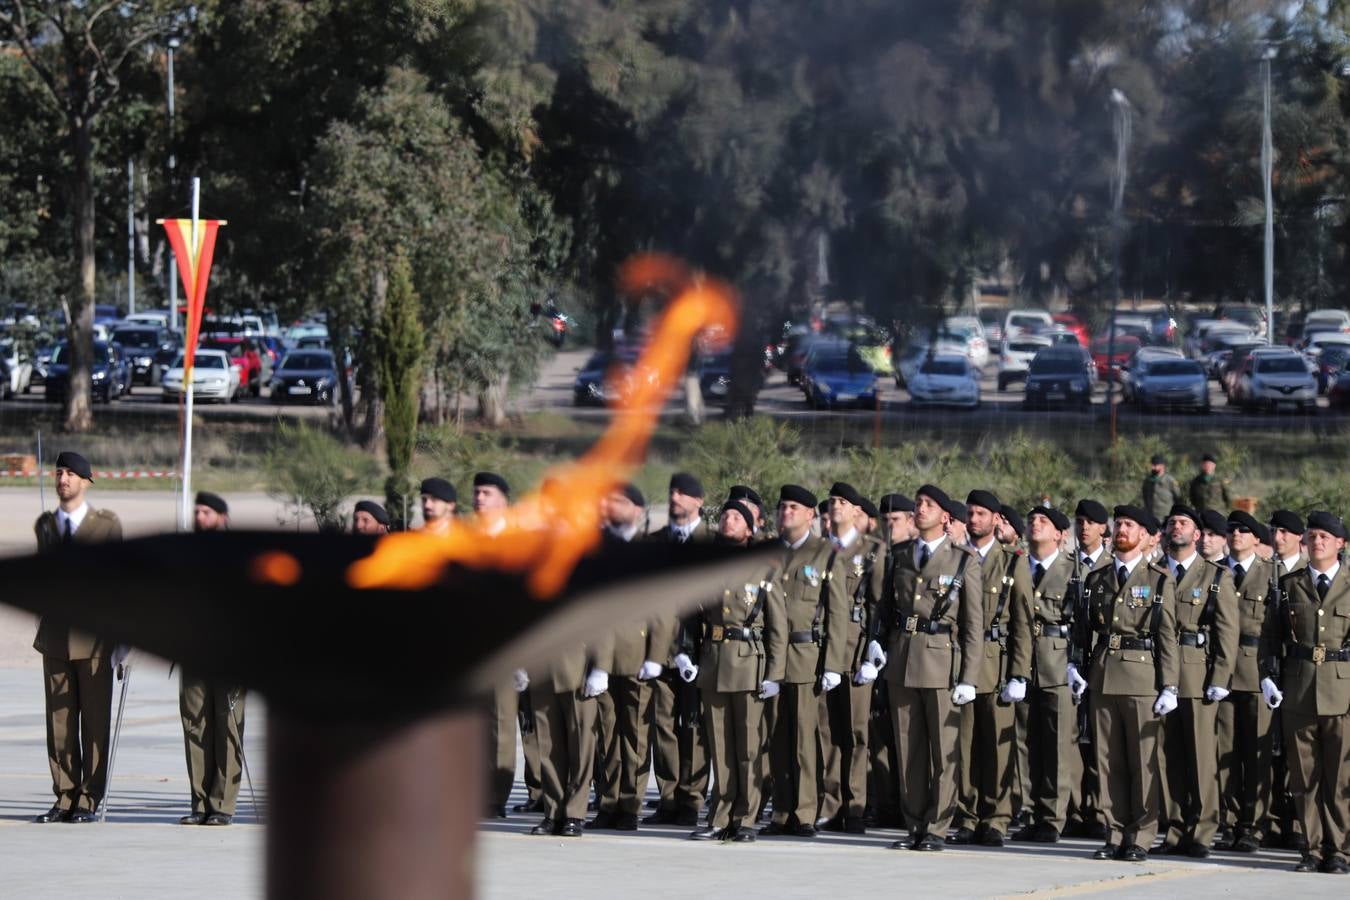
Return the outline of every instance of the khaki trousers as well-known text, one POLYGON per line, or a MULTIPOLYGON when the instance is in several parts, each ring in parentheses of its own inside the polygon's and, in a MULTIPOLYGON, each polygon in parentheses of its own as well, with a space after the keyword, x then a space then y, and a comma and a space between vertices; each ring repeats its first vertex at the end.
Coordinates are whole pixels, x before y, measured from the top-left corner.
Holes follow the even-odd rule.
POLYGON ((1338 716, 1309 716, 1282 709, 1286 756, 1291 790, 1293 794, 1296 814, 1312 855, 1325 859, 1335 856, 1350 857, 1350 729, 1347 724, 1350 714, 1338 716))
POLYGON ((862 820, 866 812, 868 773, 868 734, 871 711, 872 685, 856 685, 849 679, 837 688, 821 695, 818 715, 820 726, 822 756, 819 817, 829 819, 840 816, 862 820))
POLYGON ((1210 846, 1217 831, 1219 807, 1219 786, 1217 768, 1216 733, 1218 704, 1196 699, 1180 699, 1176 710, 1164 719, 1166 772, 1169 826, 1164 841, 1181 847, 1191 843, 1206 847, 1210 846))
POLYGON ((598 743, 596 782, 597 805, 600 812, 635 815, 640 812, 650 773, 648 719, 652 693, 649 683, 633 677, 610 675, 609 690, 598 697, 597 739, 598 743))
POLYGON ((1027 697, 1027 749, 1029 777, 1031 783, 1029 803, 1035 823, 1051 825, 1062 832, 1066 824, 1071 793, 1076 793, 1076 771, 1081 772, 1081 757, 1076 742, 1076 712, 1069 687, 1065 685, 1046 688, 1029 687, 1027 697))
MULTIPOLYGON (((1020 815, 1024 809, 1030 814, 1032 807, 1032 795, 1028 741, 1030 706, 1028 702, 1021 702, 1014 705, 1015 729, 1013 760, 1014 772, 1012 806, 1015 815, 1020 815)), ((1032 689, 1028 685, 1028 696, 1032 689)))
POLYGON ((535 716, 535 728, 540 754, 540 771, 544 817, 556 820, 585 819, 595 760, 595 722, 597 705, 594 698, 583 698, 580 691, 554 693, 550 687, 536 689, 531 687, 535 716))
POLYGON ((214 686, 184 671, 180 681, 180 714, 182 722, 193 813, 204 815, 215 813, 234 816, 242 774, 242 748, 245 698, 242 689, 214 686), (228 701, 232 692, 238 692, 232 715, 228 701))
POLYGON ((660 678, 652 680, 651 725, 652 768, 659 788, 661 808, 671 810, 687 809, 697 813, 703 806, 708 787, 709 769, 704 735, 697 722, 698 688, 683 681, 674 669, 668 667, 660 678))
POLYGON ((1161 797, 1161 787, 1158 766, 1162 736, 1162 721, 1152 713, 1154 696, 1100 695, 1093 699, 1093 718, 1096 740, 1096 765, 1100 781, 1100 810, 1106 830, 1106 841, 1124 846, 1137 845, 1147 850, 1156 838, 1161 797))
POLYGON ((973 830, 980 824, 1001 834, 1006 834, 1011 819, 1014 771, 1015 719, 1014 705, 1000 701, 998 693, 991 692, 977 695, 974 701, 960 708, 959 723, 960 763, 958 767, 958 799, 955 825, 973 830))
POLYGON ((1272 783, 1273 748, 1272 715, 1260 692, 1234 692, 1218 705, 1217 719, 1219 788, 1221 795, 1220 820, 1222 824, 1253 833, 1258 839, 1266 833, 1266 820, 1272 783))
POLYGON ((956 775, 959 753, 960 709, 952 703, 949 689, 915 689, 895 686, 888 685, 897 759, 902 813, 912 837, 931 834, 945 839, 955 813, 956 797, 956 775))
POLYGON ((702 693, 704 719, 715 786, 708 819, 709 826, 720 829, 730 826, 753 828, 759 810, 764 772, 764 702, 752 692, 724 693, 705 689, 702 693))
POLYGON ((106 752, 110 739, 113 668, 107 659, 97 658, 66 661, 43 655, 43 668, 48 756, 56 803, 62 809, 95 810, 105 797, 108 777, 106 752))
POLYGON ((782 682, 776 705, 776 719, 770 747, 770 766, 773 778, 773 822, 783 825, 794 819, 801 824, 813 826, 818 805, 817 776, 819 761, 819 703, 815 684, 795 684, 782 682))
POLYGON ((503 807, 508 803, 515 776, 518 702, 518 695, 511 684, 498 686, 493 692, 488 712, 489 759, 492 763, 489 775, 488 805, 492 809, 503 807))

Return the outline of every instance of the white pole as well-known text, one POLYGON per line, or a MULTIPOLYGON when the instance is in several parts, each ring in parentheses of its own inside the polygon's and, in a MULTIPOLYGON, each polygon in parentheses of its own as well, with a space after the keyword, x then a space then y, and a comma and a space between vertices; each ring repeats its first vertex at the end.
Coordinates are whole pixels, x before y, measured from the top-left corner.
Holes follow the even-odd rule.
MULTIPOLYGON (((167 94, 169 142, 168 166, 169 172, 170 192, 176 189, 175 184, 176 158, 174 151, 175 136, 174 131, 175 105, 174 64, 174 53, 179 44, 178 38, 171 38, 168 43, 167 64, 167 94)), ((176 331, 179 327, 177 287, 178 281, 174 253, 171 246, 168 250, 169 276, 169 300, 170 328, 176 331)))
POLYGON ((127 167, 128 175, 127 231, 128 241, 128 315, 135 314, 135 232, 134 209, 134 160, 129 158, 127 167))
POLYGON ((1274 343, 1276 338, 1274 320, 1273 297, 1273 146, 1271 120, 1271 59, 1274 54, 1273 48, 1267 52, 1263 61, 1264 74, 1263 97, 1263 126, 1261 155, 1265 208, 1264 237, 1264 296, 1266 311, 1268 341, 1274 343))
MULTIPOLYGON (((184 372, 185 389, 186 393, 184 435, 184 445, 182 483, 183 489, 180 517, 180 526, 183 531, 189 530, 191 525, 192 498, 191 479, 193 418, 194 404, 194 367, 187 367, 184 372)), ((197 265, 200 261, 198 250, 200 178, 194 177, 192 181, 192 197, 191 201, 192 217, 190 244, 188 249, 189 257, 194 263, 191 267, 195 281, 197 274, 197 265)), ((193 299, 190 294, 188 298, 189 308, 188 319, 190 320, 193 299)))

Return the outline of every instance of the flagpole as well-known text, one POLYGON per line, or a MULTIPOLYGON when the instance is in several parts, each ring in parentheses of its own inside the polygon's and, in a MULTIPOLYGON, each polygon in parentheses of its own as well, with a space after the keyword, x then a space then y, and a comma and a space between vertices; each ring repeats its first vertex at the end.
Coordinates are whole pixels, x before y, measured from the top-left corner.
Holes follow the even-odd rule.
MULTIPOLYGON (((195 355, 185 355, 184 387, 186 392, 185 409, 184 442, 182 469, 182 493, 180 513, 180 529, 187 532, 191 525, 192 498, 191 481, 194 396, 194 366, 190 361, 195 355)), ((199 214, 200 180, 197 176, 192 179, 190 256, 194 261, 194 280, 199 251, 199 214)))

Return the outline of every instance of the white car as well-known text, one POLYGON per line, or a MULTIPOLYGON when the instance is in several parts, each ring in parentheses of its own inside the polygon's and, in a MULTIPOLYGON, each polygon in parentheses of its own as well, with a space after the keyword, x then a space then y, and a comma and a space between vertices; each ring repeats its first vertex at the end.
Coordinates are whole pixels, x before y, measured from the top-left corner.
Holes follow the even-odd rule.
POLYGON ((1318 393, 1316 379, 1308 370, 1305 360, 1299 353, 1278 349, 1256 352, 1248 356, 1238 377, 1230 400, 1245 408, 1266 407, 1273 410, 1285 407, 1315 411, 1318 393))
POLYGON ((964 347, 964 353, 970 360, 977 370, 983 369, 989 362, 989 346, 985 336, 983 326, 977 316, 952 316, 945 319, 938 328, 939 339, 953 340, 964 347))
POLYGON ((1331 346, 1344 347, 1350 344, 1350 334, 1324 331, 1309 334, 1302 351, 1311 359, 1317 359, 1326 348, 1331 346))
POLYGON ((1005 341, 1000 355, 997 379, 997 387, 1000 392, 1005 391, 1008 385, 1014 382, 1025 382, 1030 362, 1041 348, 1051 346, 1052 342, 1050 338, 1037 335, 1024 335, 1005 341))
MULTIPOLYGON (((194 356, 193 387, 194 398, 205 401, 234 402, 240 394, 241 375, 239 367, 231 364, 230 357, 224 351, 199 349, 194 356)), ((185 392, 184 381, 183 357, 180 353, 173 366, 165 372, 162 382, 162 402, 174 402, 185 392)))
POLYGON ((168 311, 154 310, 150 311, 139 311, 128 316, 122 321, 126 324, 147 325, 166 329, 170 328, 170 315, 168 311))
POLYGON ((1051 315, 1047 310, 1022 309, 1008 312, 1004 322, 1003 331, 1003 339, 1007 341, 1017 337, 1036 333, 1054 328, 1055 324, 1051 315))
POLYGON ((0 340, 0 371, 9 376, 0 389, 4 399, 9 399, 18 394, 28 393, 31 386, 33 371, 33 363, 28 355, 18 350, 16 343, 13 339, 0 340))
POLYGON ((309 322, 291 326, 286 333, 284 339, 287 344, 293 346, 297 345, 300 339, 314 337, 328 338, 329 334, 327 326, 321 323, 309 322))
POLYGON ((953 354, 943 354, 925 358, 908 384, 911 405, 939 405, 956 406, 974 409, 980 404, 980 392, 978 372, 965 355, 953 354))
POLYGON ((1350 312, 1343 310, 1334 309, 1330 310, 1319 310, 1308 313, 1305 319, 1303 330, 1303 335, 1305 342, 1312 336, 1320 332, 1338 332, 1342 334, 1350 334, 1350 312))

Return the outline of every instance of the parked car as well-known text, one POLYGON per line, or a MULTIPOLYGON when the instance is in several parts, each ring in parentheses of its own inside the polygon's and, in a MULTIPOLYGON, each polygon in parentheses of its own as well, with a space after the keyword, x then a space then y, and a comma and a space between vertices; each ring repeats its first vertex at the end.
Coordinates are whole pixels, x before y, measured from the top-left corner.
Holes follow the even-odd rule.
MULTIPOLYGON (((125 357, 116 346, 103 341, 96 341, 93 346, 93 355, 91 367, 91 391, 94 399, 107 403, 120 398, 130 389, 130 371, 125 357)), ((63 340, 53 350, 44 385, 45 399, 50 402, 64 403, 69 381, 69 343, 63 340)))
POLYGON ((171 315, 169 310, 145 310, 131 314, 121 321, 124 325, 137 325, 168 329, 171 323, 171 315))
POLYGON ((1000 352, 1004 341, 1003 327, 1006 311, 1003 307, 995 306, 983 306, 978 308, 977 314, 984 330, 986 340, 992 352, 1000 352))
POLYGON ((1316 370, 1314 374, 1318 384, 1318 390, 1320 394, 1327 394, 1350 358, 1350 345, 1336 345, 1328 347, 1321 352, 1316 361, 1316 370))
POLYGON ((111 340, 120 345, 127 356, 131 367, 132 383, 142 383, 152 386, 159 383, 163 373, 181 351, 181 338, 175 333, 160 327, 122 324, 113 329, 111 340))
POLYGON ((1024 408, 1061 405, 1087 410, 1091 403, 1092 378, 1090 372, 1094 361, 1082 347, 1058 346, 1044 348, 1036 354, 1029 366, 1025 389, 1024 408))
POLYGON ((699 359, 698 374, 701 394, 706 402, 722 403, 726 401, 729 391, 731 368, 731 350, 725 350, 704 355, 699 359))
MULTIPOLYGON (((1142 346, 1149 346, 1160 342, 1155 340, 1152 321, 1149 317, 1135 314, 1123 314, 1115 317, 1114 322, 1114 333, 1117 338, 1126 337, 1136 337, 1142 346)), ((1109 322, 1097 339, 1104 337, 1109 338, 1112 332, 1111 323, 1109 322)))
POLYGON ((241 390, 244 396, 259 396, 263 383, 263 369, 261 357, 251 337, 228 337, 218 336, 202 341, 198 348, 224 351, 230 358, 231 365, 238 366, 240 373, 241 390))
POLYGON ((982 326, 977 316, 953 316, 945 319, 938 328, 937 334, 940 339, 950 339, 962 344, 964 348, 964 354, 977 370, 983 370, 989 360, 989 345, 985 338, 982 326))
POLYGON ((907 345, 897 358, 894 367, 895 380, 898 387, 905 387, 909 379, 915 375, 924 359, 932 355, 950 354, 965 355, 965 345, 951 339, 940 339, 933 343, 921 340, 915 341, 907 345))
POLYGON ((966 356, 954 354, 927 356, 908 385, 911 405, 936 405, 955 406, 973 409, 979 406, 980 398, 979 373, 966 356))
POLYGON ((1220 380, 1229 402, 1233 402, 1237 379, 1250 354, 1285 348, 1274 347, 1263 341, 1238 345, 1233 348, 1221 374, 1220 380))
POLYGON ((802 382, 808 404, 815 408, 829 408, 850 405, 872 408, 878 400, 878 377, 876 372, 858 353, 856 349, 844 342, 820 347, 812 352, 803 369, 802 382))
POLYGON ((1025 382, 1030 362, 1041 349, 1053 345, 1048 337, 1036 336, 1020 336, 1004 342, 999 358, 999 366, 997 376, 997 389, 1001 392, 1005 391, 1010 383, 1025 382))
POLYGON ((1329 403, 1332 407, 1339 408, 1350 405, 1350 359, 1348 359, 1330 380, 1327 392, 1329 403))
POLYGON ((1318 331, 1310 334, 1302 349, 1305 356, 1314 361, 1329 347, 1345 347, 1350 346, 1350 334, 1335 332, 1318 331))
POLYGON ((1099 337, 1094 340, 1091 349, 1092 359, 1099 378, 1105 380, 1118 380, 1120 367, 1124 365, 1143 344, 1137 336, 1117 335, 1113 345, 1109 337, 1099 337))
POLYGON ((1180 358, 1179 354, 1171 348, 1153 347, 1140 347, 1120 369, 1119 376, 1123 403, 1135 400, 1135 384, 1147 371, 1152 362, 1162 359, 1173 359, 1180 358))
POLYGON ((1201 353, 1208 353, 1218 350, 1229 349, 1242 344, 1265 344, 1264 340, 1258 337, 1255 332, 1246 326, 1238 323, 1225 322, 1221 321, 1206 329, 1200 343, 1201 353))
POLYGON ((10 337, 0 341, 0 365, 3 369, 3 380, 0 384, 0 391, 5 399, 12 399, 15 395, 29 393, 31 387, 34 368, 33 364, 27 353, 20 350, 17 342, 10 337))
POLYGON ((286 343, 293 346, 302 338, 316 336, 327 338, 329 334, 327 326, 320 322, 309 321, 292 325, 283 337, 286 343))
POLYGON ((1148 359, 1146 365, 1133 377, 1132 392, 1133 399, 1141 409, 1165 407, 1191 409, 1204 413, 1210 412, 1208 379, 1202 366, 1196 361, 1170 354, 1165 356, 1155 356, 1148 359))
POLYGON ((1231 400, 1246 409, 1264 407, 1273 410, 1284 408, 1315 410, 1317 393, 1316 380, 1308 371, 1303 357, 1295 352, 1273 348, 1268 351, 1256 351, 1248 356, 1236 380, 1231 400))
POLYGON ((1057 326, 1073 333, 1080 345, 1085 348, 1089 347, 1091 342, 1090 334, 1085 324, 1075 315, 1071 313, 1054 313, 1051 318, 1057 326))
POLYGON ((1043 310, 1029 309, 1009 310, 1004 318, 1003 333, 1004 341, 1026 334, 1053 328, 1054 322, 1050 312, 1043 310))
POLYGON ((574 383, 574 405, 579 406, 593 405, 602 406, 620 398, 623 378, 636 362, 638 355, 634 350, 595 351, 580 369, 574 383))
POLYGON ((1301 331, 1303 343, 1307 342, 1311 336, 1320 332, 1335 332, 1346 335, 1350 335, 1350 312, 1340 309, 1330 309, 1309 312, 1304 319, 1301 331))
MULTIPOLYGON (((211 402, 235 402, 242 392, 241 369, 224 350, 198 349, 194 355, 192 386, 194 401, 211 402)), ((186 391, 185 383, 184 356, 180 353, 165 372, 161 382, 161 401, 167 403, 177 401, 186 391)))
POLYGON ((1247 326, 1259 337, 1266 337, 1267 326, 1264 308, 1255 304, 1225 303, 1218 306, 1215 311, 1215 317, 1220 319, 1237 321, 1247 326))
POLYGON ((335 403, 340 390, 339 375, 333 354, 326 350, 293 350, 287 354, 276 369, 269 383, 270 397, 273 403, 301 402, 328 405, 335 403))
POLYGON ((110 325, 116 322, 120 319, 120 314, 118 309, 115 305, 103 304, 96 304, 94 308, 94 323, 101 325, 110 325))

